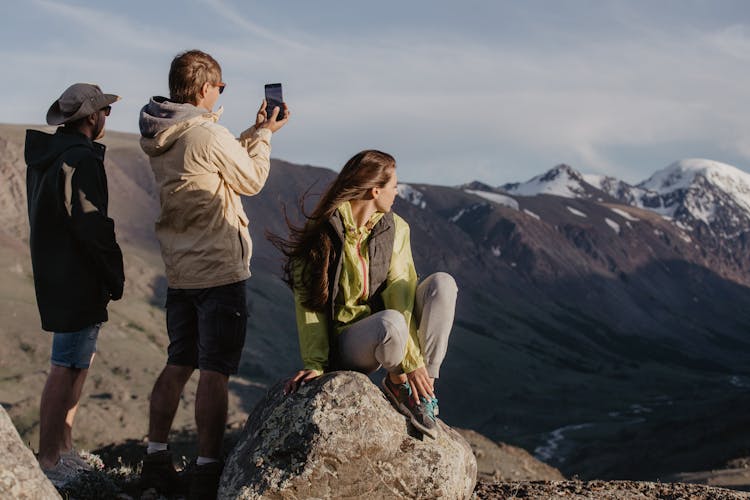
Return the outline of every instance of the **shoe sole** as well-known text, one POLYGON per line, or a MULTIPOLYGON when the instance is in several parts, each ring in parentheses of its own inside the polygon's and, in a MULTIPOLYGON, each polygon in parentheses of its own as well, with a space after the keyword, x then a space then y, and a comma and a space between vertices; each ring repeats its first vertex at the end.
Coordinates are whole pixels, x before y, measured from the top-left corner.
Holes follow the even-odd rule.
POLYGON ((422 425, 405 405, 401 403, 388 387, 385 378, 381 381, 381 386, 386 396, 394 407, 396 408, 398 412, 407 417, 412 425, 423 434, 435 440, 437 429, 429 429, 422 425))
POLYGON ((76 471, 69 469, 69 472, 65 473, 51 473, 52 478, 44 470, 42 471, 50 482, 57 488, 63 488, 77 479, 80 473, 76 471))
POLYGON ((79 463, 71 459, 62 458, 66 465, 70 467, 79 472, 91 472, 95 469, 91 465, 85 462, 79 463))

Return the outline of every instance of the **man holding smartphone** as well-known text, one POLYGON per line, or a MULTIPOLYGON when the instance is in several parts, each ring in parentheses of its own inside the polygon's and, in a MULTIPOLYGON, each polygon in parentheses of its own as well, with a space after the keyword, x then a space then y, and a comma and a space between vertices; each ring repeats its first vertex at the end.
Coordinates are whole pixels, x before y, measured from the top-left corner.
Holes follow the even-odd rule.
POLYGON ((170 339, 167 363, 154 385, 150 401, 149 442, 141 477, 144 488, 154 487, 167 495, 182 490, 166 443, 184 386, 196 367, 201 371, 194 406, 198 437, 198 457, 190 475, 189 498, 215 498, 222 469, 221 448, 227 414, 228 376, 237 372, 244 342, 247 319, 245 284, 250 275, 249 266, 251 247, 247 218, 239 195, 255 195, 262 189, 270 169, 270 142, 272 134, 285 125, 289 118, 288 108, 283 103, 284 120, 277 120, 281 109, 275 108, 268 114, 265 100, 257 113, 255 124, 236 138, 217 122, 223 110, 212 111, 226 86, 222 79, 221 66, 209 55, 196 49, 178 55, 172 62, 169 74, 170 98, 153 97, 140 113, 141 147, 148 156, 160 191, 161 212, 155 226, 167 275, 167 330, 170 339))

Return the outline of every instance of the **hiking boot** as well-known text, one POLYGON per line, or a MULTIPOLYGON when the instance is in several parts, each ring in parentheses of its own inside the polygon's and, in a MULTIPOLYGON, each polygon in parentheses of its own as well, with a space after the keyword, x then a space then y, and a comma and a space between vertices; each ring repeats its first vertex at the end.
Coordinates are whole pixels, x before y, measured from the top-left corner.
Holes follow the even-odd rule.
POLYGON ((387 374, 382 380, 381 385, 385 394, 397 410, 404 415, 409 418, 413 426, 425 435, 434 439, 437 432, 437 424, 434 416, 432 400, 428 400, 424 397, 420 397, 420 404, 416 404, 412 397, 412 390, 409 383, 399 384, 393 384, 387 374))
POLYGON ((193 464, 190 474, 190 485, 188 495, 188 500, 216 500, 218 488, 224 465, 221 461, 201 465, 193 464))
POLYGON ((159 492, 166 495, 170 495, 178 493, 184 493, 184 486, 181 482, 172 460, 172 454, 168 449, 150 454, 146 454, 143 459, 140 481, 140 485, 143 490, 154 488, 159 492))
POLYGON ((42 470, 45 475, 56 488, 62 488, 64 487, 78 477, 79 471, 60 459, 54 467, 42 470))

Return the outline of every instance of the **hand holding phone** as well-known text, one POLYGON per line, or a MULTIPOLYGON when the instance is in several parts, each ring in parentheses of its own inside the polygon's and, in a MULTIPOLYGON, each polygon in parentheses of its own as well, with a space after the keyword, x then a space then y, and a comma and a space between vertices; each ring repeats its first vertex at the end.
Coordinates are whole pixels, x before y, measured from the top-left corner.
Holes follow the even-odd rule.
POLYGON ((266 110, 267 116, 270 118, 275 107, 279 107, 279 112, 276 120, 279 121, 283 120, 286 116, 284 103, 282 93, 282 87, 281 83, 265 84, 265 97, 267 104, 266 110))

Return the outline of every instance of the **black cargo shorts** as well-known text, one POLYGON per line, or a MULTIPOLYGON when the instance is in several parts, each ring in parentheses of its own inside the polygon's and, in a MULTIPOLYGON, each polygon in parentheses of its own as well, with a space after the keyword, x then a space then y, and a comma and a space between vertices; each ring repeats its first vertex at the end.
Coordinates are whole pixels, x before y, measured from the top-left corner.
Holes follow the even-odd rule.
POLYGON ((214 371, 229 375, 236 374, 245 340, 247 320, 246 291, 246 280, 231 284, 201 289, 178 289, 168 288, 166 304, 167 329, 170 342, 168 349, 168 364, 172 365, 185 366, 214 371))

